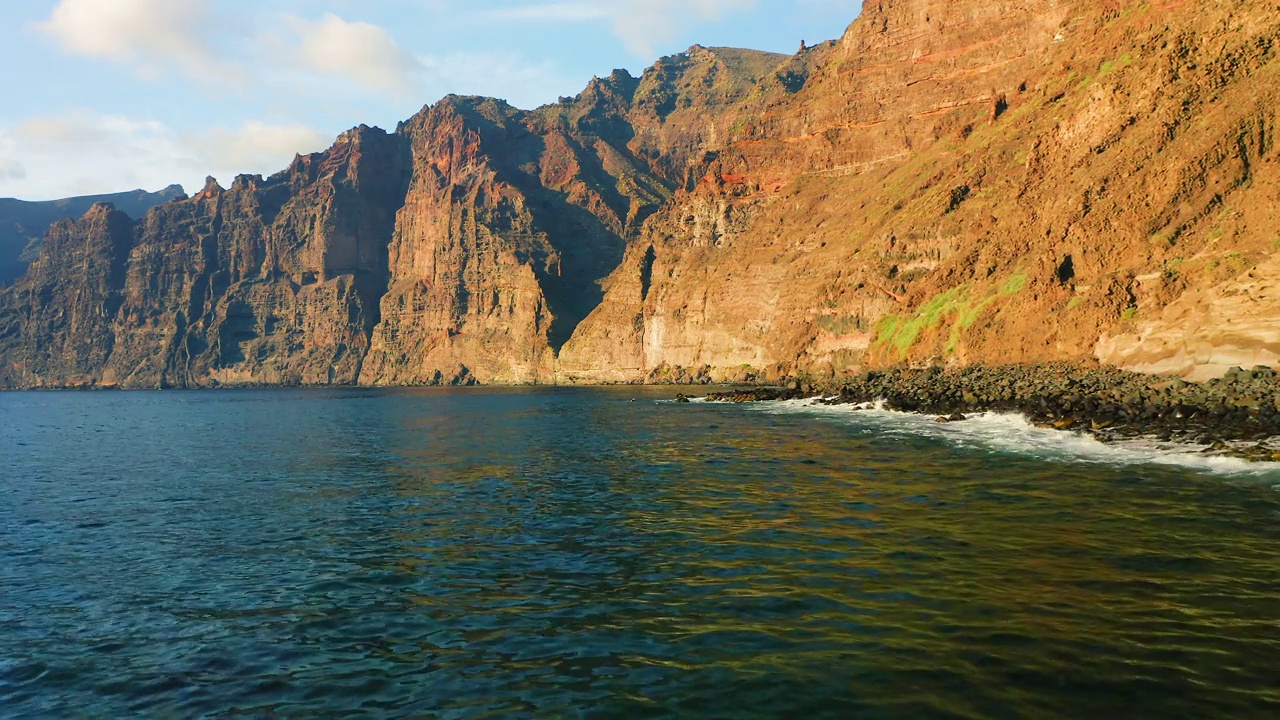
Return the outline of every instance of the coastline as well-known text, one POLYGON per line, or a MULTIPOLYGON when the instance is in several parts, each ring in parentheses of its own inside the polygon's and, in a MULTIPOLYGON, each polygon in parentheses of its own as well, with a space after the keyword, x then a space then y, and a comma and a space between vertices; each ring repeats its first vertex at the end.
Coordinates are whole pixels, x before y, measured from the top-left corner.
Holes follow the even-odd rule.
POLYGON ((1197 384, 1173 377, 1144 375, 1109 366, 1090 367, 1066 363, 992 366, 977 365, 960 368, 894 369, 866 372, 859 376, 813 384, 796 381, 790 387, 760 388, 708 394, 707 401, 740 403, 809 399, 828 405, 862 406, 882 403, 884 409, 936 416, 939 422, 965 422, 971 415, 991 412, 1020 414, 1037 426, 1087 434, 1105 443, 1136 439, 1148 439, 1200 447, 1203 453, 1256 461, 1280 461, 1280 374, 1271 368, 1233 369, 1224 377, 1197 384))
POLYGON ((1169 376, 1149 375, 1107 366, 1060 361, 1034 364, 987 365, 869 370, 857 375, 817 380, 789 378, 782 385, 759 383, 713 383, 703 376, 684 374, 685 383, 665 374, 660 382, 427 385, 315 385, 262 383, 187 387, 127 388, 89 384, 59 387, 0 388, 2 392, 85 392, 275 390, 389 390, 483 388, 619 388, 626 387, 671 388, 679 402, 692 398, 679 390, 702 388, 708 401, 733 403, 808 400, 831 406, 866 407, 876 405, 889 410, 936 417, 939 422, 962 422, 979 413, 1019 414, 1038 427, 1083 433, 1105 443, 1143 438, 1193 448, 1205 453, 1254 461, 1280 461, 1280 373, 1270 367, 1234 368, 1224 377, 1196 383, 1169 376))

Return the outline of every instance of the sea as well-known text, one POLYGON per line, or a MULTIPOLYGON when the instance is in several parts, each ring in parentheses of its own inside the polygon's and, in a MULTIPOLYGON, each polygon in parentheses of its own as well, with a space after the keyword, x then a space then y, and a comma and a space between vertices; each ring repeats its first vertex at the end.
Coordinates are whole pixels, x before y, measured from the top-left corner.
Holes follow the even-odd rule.
POLYGON ((797 402, 736 405, 673 402, 678 389, 656 388, 434 389, 0 393, 0 718, 1161 718, 1280 718, 1280 468, 1139 443, 1114 447, 995 414, 947 425, 919 416, 797 402))

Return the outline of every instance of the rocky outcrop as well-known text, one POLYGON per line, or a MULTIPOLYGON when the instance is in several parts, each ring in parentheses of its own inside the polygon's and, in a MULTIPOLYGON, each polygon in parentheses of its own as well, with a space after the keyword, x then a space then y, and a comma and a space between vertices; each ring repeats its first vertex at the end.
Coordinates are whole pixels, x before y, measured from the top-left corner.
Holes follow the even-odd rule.
POLYGON ((272 178, 240 178, 226 191, 212 184, 194 198, 161 206, 128 227, 123 260, 90 216, 52 232, 45 257, 0 297, 0 359, 8 385, 418 384, 766 380, 787 376, 834 376, 878 366, 1098 360, 1201 377, 1235 365, 1271 364, 1276 332, 1269 297, 1280 219, 1274 212, 1277 187, 1274 98, 1280 95, 1280 9, 1258 0, 1215 3, 1059 0, 1002 1, 870 0, 843 38, 786 56, 699 46, 660 61, 637 79, 622 71, 594 80, 577 96, 528 113, 491 98, 450 97, 425 109, 390 135, 363 127, 272 178), (102 276, 66 272, 67 252, 90 257, 102 276), (74 362, 64 359, 69 347, 96 348, 74 362))
POLYGON ((1271 257, 1238 277, 1213 287, 1190 289, 1153 318, 1122 323, 1120 334, 1103 337, 1095 350, 1100 361, 1147 373, 1177 375, 1197 381, 1220 377, 1235 367, 1280 366, 1280 258, 1271 257))
POLYGON ((1020 414, 1041 428, 1074 431, 1107 443, 1136 441, 1149 447, 1151 443, 1173 452, 1235 457, 1256 461, 1280 461, 1280 377, 1273 368, 1229 368, 1224 377, 1198 383, 1124 371, 1115 367, 1084 367, 1066 362, 1036 365, 903 368, 840 377, 839 384, 820 387, 798 381, 790 387, 766 387, 709 394, 709 402, 745 402, 807 399, 821 406, 852 406, 852 410, 882 409, 931 415, 941 424, 965 422, 974 414, 991 412, 1020 414))

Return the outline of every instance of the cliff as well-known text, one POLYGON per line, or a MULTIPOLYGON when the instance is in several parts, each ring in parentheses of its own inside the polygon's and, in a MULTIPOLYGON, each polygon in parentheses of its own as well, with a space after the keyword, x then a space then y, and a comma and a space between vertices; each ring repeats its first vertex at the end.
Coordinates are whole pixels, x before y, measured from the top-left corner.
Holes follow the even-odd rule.
POLYGON ((1259 0, 1216 3, 1038 0, 1019 2, 872 0, 842 38, 787 56, 699 46, 660 61, 637 79, 620 70, 559 103, 527 112, 490 98, 448 97, 402 124, 393 135, 362 127, 270 179, 246 178, 152 210, 136 223, 105 207, 52 229, 38 262, 0 298, 0 382, 10 386, 117 385, 131 387, 257 384, 397 384, 694 381, 837 374, 869 366, 1057 360, 1114 362, 1135 369, 1206 377, 1235 364, 1280 364, 1272 287, 1280 287, 1274 101, 1280 89, 1280 10, 1259 0))
POLYGON ((752 123, 721 145, 697 188, 677 194, 610 279, 611 293, 561 354, 564 374, 580 380, 769 377, 799 373, 828 375, 869 365, 1102 359, 1138 369, 1206 376, 1241 362, 1273 364, 1280 359, 1267 303, 1215 304, 1196 295, 1239 297, 1241 277, 1270 282, 1279 220, 1275 214, 1275 122, 1277 9, 1264 3, 947 2, 871 2, 805 88, 752 116, 752 123))
POLYGON ((185 387, 227 384, 350 384, 356 382, 387 281, 387 243, 410 171, 402 139, 364 126, 343 135, 327 152, 297 158, 288 169, 268 179, 242 175, 225 191, 213 179, 194 197, 155 208, 136 223, 108 205, 97 205, 82 220, 55 225, 37 262, 0 299, 0 384, 31 387, 90 385, 137 387, 185 387), (77 357, 80 346, 98 350, 89 358, 77 357), (87 267, 88 279, 69 268, 87 267))
POLYGON ((81 218, 95 203, 108 203, 134 218, 138 218, 153 207, 186 196, 181 185, 172 185, 154 193, 138 190, 116 194, 85 196, 38 202, 31 202, 8 198, 0 198, 0 285, 10 284, 25 273, 26 269, 38 256, 41 244, 50 226, 57 220, 81 218))

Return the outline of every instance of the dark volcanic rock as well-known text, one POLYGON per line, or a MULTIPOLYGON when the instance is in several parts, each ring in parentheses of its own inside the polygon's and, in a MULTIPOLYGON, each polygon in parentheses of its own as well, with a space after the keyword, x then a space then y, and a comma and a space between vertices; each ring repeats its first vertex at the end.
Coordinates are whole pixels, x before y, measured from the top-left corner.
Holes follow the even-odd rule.
POLYGON ((1180 379, 1139 374, 1114 368, 1059 363, 1030 365, 976 366, 954 369, 893 369, 842 379, 840 385, 809 393, 802 390, 761 389, 712 394, 710 401, 745 402, 815 397, 827 405, 882 403, 886 409, 940 416, 940 422, 961 422, 970 414, 989 411, 1020 413, 1039 426, 1086 432, 1104 441, 1138 438, 1205 446, 1206 451, 1258 460, 1280 460, 1280 406, 1280 383, 1272 369, 1236 370, 1225 378, 1202 384, 1184 382, 1180 379))
POLYGON ((17 286, 0 292, 0 355, 6 360, 0 367, 0 385, 34 387, 47 385, 74 386, 95 384, 115 345, 111 326, 123 299, 123 283, 132 239, 133 221, 108 204, 95 204, 80 221, 62 221, 54 224, 48 234, 40 257, 17 286))

